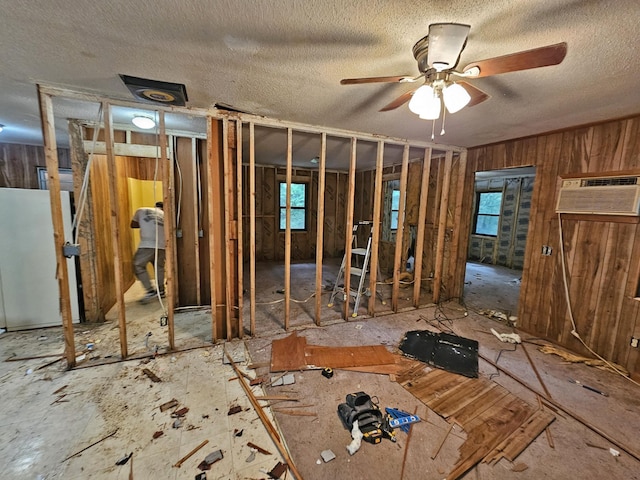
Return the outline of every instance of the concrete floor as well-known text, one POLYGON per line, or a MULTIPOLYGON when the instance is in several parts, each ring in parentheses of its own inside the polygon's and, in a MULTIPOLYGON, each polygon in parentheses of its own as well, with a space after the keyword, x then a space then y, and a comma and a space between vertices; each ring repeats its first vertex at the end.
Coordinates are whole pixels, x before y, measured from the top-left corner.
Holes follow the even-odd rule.
MULTIPOLYGON (((176 313, 176 348, 185 350, 165 354, 167 327, 160 326, 161 307, 154 303, 141 305, 136 302, 141 293, 135 287, 126 295, 130 354, 161 353, 156 358, 126 361, 66 371, 62 361, 44 367, 53 357, 0 363, 0 391, 5 402, 1 416, 0 456, 3 460, 2 479, 128 479, 130 465, 116 466, 115 461, 132 451, 134 479, 193 479, 198 472, 197 464, 210 452, 221 448, 225 457, 207 472, 207 479, 249 479, 268 478, 260 469, 270 470, 278 460, 277 451, 228 366, 221 363, 222 345, 211 345, 210 315, 206 309, 176 313), (157 407, 173 397, 189 409, 182 428, 172 429, 172 418, 157 407), (248 441, 258 444, 273 453, 248 463, 248 441), (179 469, 171 465, 206 438, 210 442, 179 469), (68 461, 63 459, 116 430, 116 434, 68 461), (147 367, 163 380, 155 384, 141 372, 147 367), (237 403, 246 411, 228 417, 228 409, 237 403), (151 435, 161 429, 165 434, 154 441, 151 435), (233 435, 234 430, 244 430, 241 438, 233 435)), ((387 376, 337 370, 330 380, 316 371, 294 372, 295 384, 281 387, 265 387, 266 394, 297 397, 299 409, 317 416, 296 416, 275 412, 276 423, 304 479, 399 479, 407 441, 405 433, 398 432, 398 443, 365 444, 353 457, 345 451, 351 437, 338 420, 336 409, 348 393, 362 390, 379 398, 381 408, 387 406, 418 412, 424 421, 414 426, 405 467, 404 480, 442 479, 456 461, 465 433, 455 428, 434 460, 430 458, 449 425, 387 376), (320 451, 331 449, 337 457, 328 463, 320 461, 320 451)), ((512 331, 503 324, 452 304, 368 319, 361 317, 345 322, 327 311, 327 326, 317 327, 313 324, 313 300, 292 306, 292 326, 312 344, 334 346, 383 344, 395 352, 406 330, 447 328, 480 342, 480 352, 537 389, 542 389, 522 349, 501 343, 488 330, 512 331)), ((504 459, 494 466, 480 465, 463 478, 478 479, 640 478, 640 462, 567 415, 560 415, 550 427, 555 448, 550 447, 543 433, 516 459, 528 468, 519 474, 512 471, 513 465, 504 459), (612 456, 609 447, 620 451, 620 457, 612 456)), ((580 364, 567 364, 561 358, 542 354, 530 343, 527 349, 553 399, 625 447, 637 450, 640 427, 640 388, 620 376, 580 364), (570 377, 609 393, 607 398, 568 382, 570 377)), ((282 330, 283 314, 272 305, 258 309, 257 335, 227 346, 247 351, 247 361, 240 363, 250 376, 269 374, 268 369, 246 370, 246 364, 269 361, 272 340, 288 335, 282 330)), ((34 331, 1 334, 2 355, 23 357, 62 352, 62 333, 60 327, 34 331)), ((110 313, 108 322, 99 326, 77 325, 76 344, 79 352, 90 342, 97 344, 80 366, 116 360, 119 355, 117 315, 110 313)), ((480 371, 534 406, 537 397, 527 389, 481 360, 480 371)), ((279 282, 268 283, 268 276, 263 272, 258 302, 281 299, 279 282)), ((303 300, 313 293, 293 266, 292 297, 303 300)), ((288 409, 290 402, 273 405, 288 409)), ((271 273, 277 281, 280 272, 271 273)), ((263 389, 254 387, 257 396, 263 389)))

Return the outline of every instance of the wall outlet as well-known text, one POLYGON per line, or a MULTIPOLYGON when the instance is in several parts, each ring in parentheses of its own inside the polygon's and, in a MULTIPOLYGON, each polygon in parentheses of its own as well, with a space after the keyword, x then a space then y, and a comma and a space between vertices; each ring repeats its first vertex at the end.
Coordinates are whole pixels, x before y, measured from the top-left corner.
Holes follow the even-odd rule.
POLYGON ((640 339, 636 337, 631 337, 631 341, 630 343, 631 347, 636 348, 638 348, 640 345, 640 339))

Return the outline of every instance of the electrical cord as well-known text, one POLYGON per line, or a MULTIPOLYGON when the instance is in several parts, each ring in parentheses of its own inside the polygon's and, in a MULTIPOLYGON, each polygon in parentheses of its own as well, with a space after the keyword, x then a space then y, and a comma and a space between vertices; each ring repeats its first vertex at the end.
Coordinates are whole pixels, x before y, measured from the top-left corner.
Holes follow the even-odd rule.
POLYGON ((90 170, 99 131, 99 126, 102 118, 103 108, 102 102, 100 103, 97 117, 94 129, 92 144, 84 174, 83 180, 78 201, 78 209, 73 221, 72 229, 75 233, 74 243, 79 244, 79 223, 83 213, 86 202, 90 174, 90 170))
POLYGON ((609 366, 614 371, 624 378, 640 387, 640 383, 627 376, 612 364, 587 345, 578 332, 573 314, 568 286, 566 265, 564 247, 564 240, 561 213, 558 213, 560 246, 563 283, 564 287, 565 297, 567 304, 567 308, 572 327, 571 334, 579 340, 589 352, 609 366))

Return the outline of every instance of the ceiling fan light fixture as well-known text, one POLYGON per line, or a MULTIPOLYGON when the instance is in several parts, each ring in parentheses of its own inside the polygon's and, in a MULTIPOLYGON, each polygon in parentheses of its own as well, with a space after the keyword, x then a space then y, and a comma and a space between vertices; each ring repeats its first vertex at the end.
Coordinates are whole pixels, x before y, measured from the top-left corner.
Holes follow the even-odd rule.
POLYGON ((430 86, 425 84, 420 87, 414 92, 408 105, 409 109, 415 114, 420 115, 423 111, 427 109, 430 103, 435 96, 434 89, 430 86))
POLYGON ((419 118, 429 120, 434 120, 440 117, 441 109, 441 103, 440 98, 434 97, 424 110, 419 114, 419 118))
POLYGON ((141 115, 137 115, 133 117, 132 122, 136 127, 143 129, 150 129, 155 127, 156 125, 155 121, 150 117, 141 115))
POLYGON ((454 113, 462 109, 470 102, 471 98, 470 94, 459 84, 454 83, 443 88, 443 101, 449 113, 454 113))

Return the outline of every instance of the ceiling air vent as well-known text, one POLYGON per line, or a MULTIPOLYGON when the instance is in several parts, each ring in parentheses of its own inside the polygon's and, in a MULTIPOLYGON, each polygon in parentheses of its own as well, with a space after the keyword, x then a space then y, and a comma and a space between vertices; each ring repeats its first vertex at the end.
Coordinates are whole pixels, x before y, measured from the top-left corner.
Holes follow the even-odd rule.
POLYGON ((185 85, 141 78, 120 74, 121 79, 136 99, 149 103, 178 106, 185 106, 188 99, 185 85))
POLYGON ((640 216, 640 176, 614 176, 609 177, 597 177, 571 178, 563 180, 559 193, 556 208, 557 213, 612 215, 640 216))

